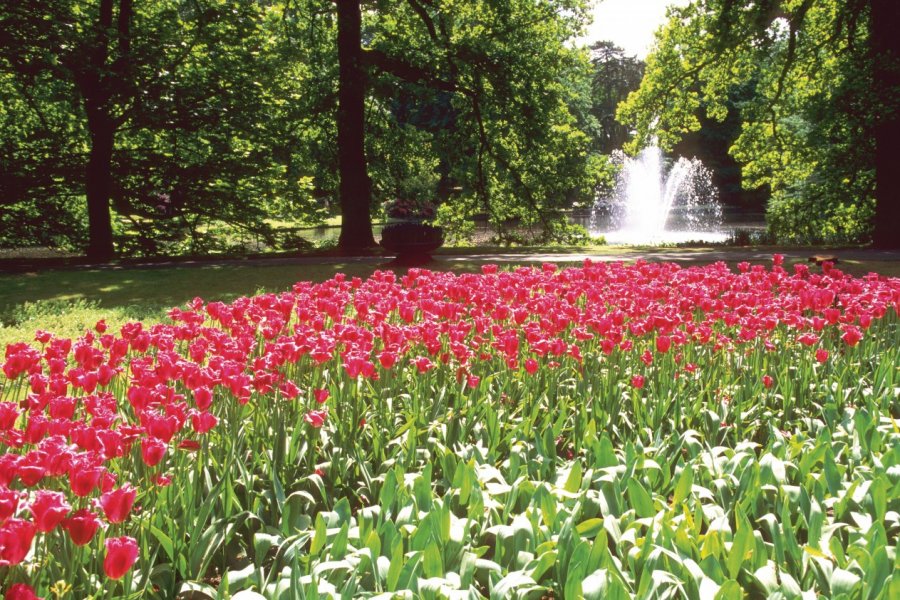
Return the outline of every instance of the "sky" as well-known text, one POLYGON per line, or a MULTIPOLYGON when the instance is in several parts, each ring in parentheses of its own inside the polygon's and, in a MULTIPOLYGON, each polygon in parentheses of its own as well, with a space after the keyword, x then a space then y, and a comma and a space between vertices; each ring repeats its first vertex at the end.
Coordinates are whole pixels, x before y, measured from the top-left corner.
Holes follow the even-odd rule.
POLYGON ((686 0, 595 0, 594 15, 594 22, 589 26, 585 41, 589 43, 600 40, 611 40, 624 49, 627 54, 645 58, 653 41, 653 32, 665 21, 665 9, 670 4, 685 4, 686 0))

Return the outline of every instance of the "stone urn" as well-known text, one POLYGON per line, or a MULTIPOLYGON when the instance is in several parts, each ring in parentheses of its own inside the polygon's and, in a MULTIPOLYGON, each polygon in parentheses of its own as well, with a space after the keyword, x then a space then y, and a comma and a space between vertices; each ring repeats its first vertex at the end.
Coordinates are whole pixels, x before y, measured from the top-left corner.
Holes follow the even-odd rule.
POLYGON ((409 220, 389 223, 382 229, 380 245, 396 256, 392 264, 407 266, 415 266, 425 264, 432 260, 432 253, 443 245, 443 231, 441 227, 429 225, 421 222, 409 220))

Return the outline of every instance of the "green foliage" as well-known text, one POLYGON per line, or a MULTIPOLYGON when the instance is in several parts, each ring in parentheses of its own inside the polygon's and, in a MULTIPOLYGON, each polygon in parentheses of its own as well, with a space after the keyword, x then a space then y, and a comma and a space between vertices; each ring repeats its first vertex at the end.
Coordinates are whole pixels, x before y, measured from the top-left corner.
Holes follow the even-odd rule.
POLYGON ((671 147, 686 133, 700 129, 699 115, 722 122, 737 110, 743 126, 730 151, 742 167, 744 188, 770 187, 772 194, 768 212, 773 232, 780 240, 794 242, 859 242, 868 238, 874 204, 874 117, 880 109, 871 88, 871 65, 866 52, 869 23, 864 3, 832 0, 812 2, 764 2, 745 8, 724 0, 701 0, 684 7, 670 9, 668 24, 658 33, 656 50, 649 56, 642 85, 619 109, 619 119, 635 124, 638 133, 633 145, 643 145, 655 135, 663 146, 671 147))
MULTIPOLYGON (((324 216, 314 185, 328 187, 334 182, 318 179, 311 152, 295 152, 325 135, 305 101, 304 90, 312 76, 302 41, 282 18, 282 7, 251 2, 187 2, 159 0, 135 5, 129 52, 115 67, 108 101, 116 126, 112 198, 120 247, 127 255, 221 251, 221 226, 234 233, 273 236, 264 219, 286 215, 313 220, 324 216)), ((97 32, 95 3, 61 0, 41 4, 40 10, 4 6, 0 15, 8 34, 0 46, 0 118, 2 122, 0 168, 4 174, 0 202, 11 207, 3 215, 19 227, 4 229, 4 245, 62 241, 76 248, 84 243, 83 199, 84 173, 89 145, 86 109, 79 95, 84 78, 93 76, 91 54, 97 32), (34 218, 41 213, 59 217, 48 222, 34 218)))
MULTIPOLYGON (((0 9, 5 35, 0 43, 0 177, 0 245, 44 244, 79 249, 86 245, 85 173, 90 145, 84 78, 100 77, 111 90, 105 104, 115 127, 111 199, 117 248, 127 255, 237 252, 254 238, 270 249, 296 246, 268 224, 273 219, 315 224, 336 213, 337 166, 336 155, 337 75, 336 28, 333 4, 319 0, 288 2, 154 0, 135 4, 129 50, 113 48, 108 70, 95 68, 92 62, 99 38, 97 2, 54 0, 34 9, 11 4, 0 9)), ((582 0, 447 3, 419 11, 415 2, 380 2, 364 13, 365 49, 401 58, 424 76, 413 82, 371 67, 366 112, 367 152, 375 205, 400 196, 452 205, 462 232, 464 219, 486 213, 502 241, 511 219, 536 232, 537 241, 571 239, 562 210, 592 202, 596 186, 607 180, 608 171, 597 142, 596 96, 604 87, 591 81, 593 67, 586 51, 568 44, 587 20, 588 4, 582 0)))

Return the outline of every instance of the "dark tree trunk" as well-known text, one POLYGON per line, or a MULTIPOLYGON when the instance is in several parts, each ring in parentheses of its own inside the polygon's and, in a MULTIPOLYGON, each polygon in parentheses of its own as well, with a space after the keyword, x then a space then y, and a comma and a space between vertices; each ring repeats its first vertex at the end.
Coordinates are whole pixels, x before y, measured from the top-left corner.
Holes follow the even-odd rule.
POLYGON ((371 200, 371 186, 367 171, 364 143, 364 108, 366 77, 362 67, 361 26, 361 13, 360 0, 337 0, 338 32, 337 36, 339 68, 338 114, 337 118, 338 136, 339 189, 342 219, 339 247, 345 250, 363 249, 375 246, 370 210, 371 200))
MULTIPOLYGON (((108 114, 96 114, 92 117, 89 110, 88 122, 90 131, 91 145, 86 174, 86 191, 89 227, 89 243, 87 254, 91 260, 107 261, 114 257, 114 251, 110 205, 110 196, 112 177, 112 154, 114 142, 115 127, 108 114)), ((93 109, 96 113, 101 113, 101 110, 93 109)))
POLYGON ((876 174, 876 201, 874 239, 877 248, 900 249, 900 175, 897 160, 900 154, 900 72, 900 3, 896 0, 871 0, 871 49, 873 56, 874 93, 880 102, 874 130, 876 150, 875 162, 876 174))
MULTIPOLYGON (((111 97, 108 59, 109 53, 109 33, 113 25, 114 0, 101 0, 94 45, 88 67, 77 74, 76 79, 84 103, 91 145, 86 172, 86 194, 88 213, 89 239, 87 254, 91 260, 108 261, 114 256, 110 203, 112 155, 116 127, 111 115, 111 97)), ((127 21, 118 23, 120 35, 130 17, 130 9, 123 15, 119 15, 127 21)))

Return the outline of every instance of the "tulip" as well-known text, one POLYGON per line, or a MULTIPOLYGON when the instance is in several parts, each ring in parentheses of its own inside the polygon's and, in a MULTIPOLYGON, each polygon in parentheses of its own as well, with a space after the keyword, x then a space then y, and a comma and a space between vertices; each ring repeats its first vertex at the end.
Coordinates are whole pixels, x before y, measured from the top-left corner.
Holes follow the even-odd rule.
POLYGON ((662 335, 656 338, 656 348, 659 353, 666 353, 670 348, 672 342, 669 336, 662 335))
POLYGON ((92 540, 98 529, 101 523, 95 514, 87 509, 80 509, 63 521, 62 528, 68 532, 71 539, 76 546, 83 546, 87 544, 92 540))
POLYGON ((141 440, 141 448, 142 458, 145 464, 150 467, 155 466, 161 462, 166 452, 166 444, 160 439, 153 437, 147 437, 141 440))
POLYGON ((210 431, 219 422, 216 416, 207 412, 203 412, 201 413, 196 413, 191 416, 192 427, 194 431, 201 434, 210 431))
POLYGON ((304 416, 304 420, 314 428, 321 428, 326 420, 327 415, 327 411, 323 410, 321 411, 310 411, 304 416))
POLYGON ((91 494, 93 490, 99 486, 102 477, 106 471, 103 467, 82 465, 73 465, 69 472, 69 479, 72 492, 78 497, 85 497, 91 494))
POLYGON ((0 525, 15 514, 19 505, 19 492, 14 490, 10 490, 4 487, 0 487, 0 525))
POLYGON ((29 509, 33 516, 37 529, 42 532, 49 532, 59 525, 69 512, 71 507, 66 500, 63 493, 44 490, 40 490, 35 493, 35 498, 30 505, 29 509))
POLYGON ((0 528, 0 567, 10 566, 20 564, 29 553, 37 529, 34 523, 22 519, 10 518, 0 528))
POLYGON ((120 523, 125 521, 129 515, 136 497, 137 491, 130 484, 126 484, 120 488, 108 492, 101 495, 100 500, 100 504, 104 512, 107 521, 111 523, 120 523))
POLYGON ((126 536, 116 538, 107 538, 105 542, 106 554, 103 565, 104 573, 111 579, 117 580, 122 578, 131 568, 138 559, 139 551, 137 541, 133 538, 126 536))
POLYGON ((21 583, 17 583, 10 586, 10 587, 4 596, 4 600, 43 600, 38 596, 37 596, 33 588, 27 584, 21 583))

